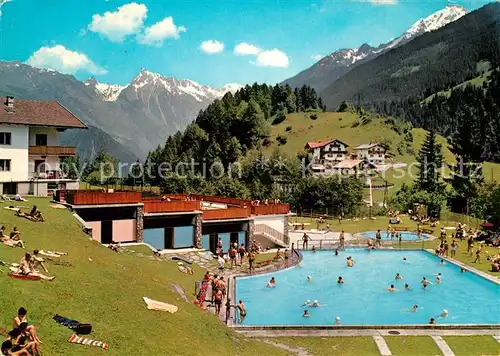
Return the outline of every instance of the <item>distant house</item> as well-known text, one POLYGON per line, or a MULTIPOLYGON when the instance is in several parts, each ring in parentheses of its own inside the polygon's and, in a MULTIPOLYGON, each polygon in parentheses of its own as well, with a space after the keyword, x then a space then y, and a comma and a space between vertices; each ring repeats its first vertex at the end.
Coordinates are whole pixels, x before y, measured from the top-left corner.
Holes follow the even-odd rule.
POLYGON ((356 147, 355 148, 355 157, 359 160, 366 160, 376 165, 385 165, 385 162, 387 155, 386 149, 381 145, 377 143, 371 143, 367 144, 362 144, 356 147))
POLYGON ((330 139, 332 140, 320 141, 319 142, 313 141, 309 142, 305 145, 305 149, 312 153, 313 157, 313 161, 314 165, 321 169, 320 165, 321 166, 325 166, 323 168, 329 169, 336 165, 337 163, 346 159, 348 153, 347 149, 349 146, 341 141, 336 139, 330 139))
POLYGON ((367 160, 346 159, 346 160, 340 162, 332 168, 336 174, 358 176, 360 175, 371 174, 376 167, 375 165, 367 160))
POLYGON ((87 129, 86 125, 59 103, 54 101, 18 100, 9 96, 1 99, 2 101, 0 108, 0 193, 5 194, 11 194, 47 196, 49 189, 78 189, 78 181, 65 178, 60 168, 60 157, 76 156, 76 147, 60 146, 60 133, 68 129, 87 129))

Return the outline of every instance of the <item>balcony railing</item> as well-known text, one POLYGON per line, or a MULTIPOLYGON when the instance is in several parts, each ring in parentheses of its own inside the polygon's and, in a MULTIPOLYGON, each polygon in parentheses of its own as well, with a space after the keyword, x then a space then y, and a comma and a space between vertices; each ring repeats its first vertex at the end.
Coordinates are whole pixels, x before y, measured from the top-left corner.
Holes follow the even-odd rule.
POLYGON ((74 205, 91 205, 114 204, 126 204, 141 203, 141 192, 115 192, 109 193, 96 190, 69 190, 67 192, 66 199, 67 203, 74 205))
POLYGON ((146 200, 144 203, 144 211, 147 213, 157 213, 180 212, 192 212, 197 210, 201 210, 201 201, 150 201, 146 200))
POLYGON ((76 147, 68 146, 29 146, 29 155, 52 156, 76 156, 76 147))
POLYGON ((288 204, 267 204, 269 205, 265 205, 253 206, 251 208, 253 216, 254 215, 274 215, 287 214, 290 212, 290 208, 288 204))
POLYGON ((245 208, 239 207, 230 207, 232 208, 222 209, 204 210, 202 216, 202 220, 219 220, 228 219, 249 218, 251 215, 251 211, 249 207, 245 208))

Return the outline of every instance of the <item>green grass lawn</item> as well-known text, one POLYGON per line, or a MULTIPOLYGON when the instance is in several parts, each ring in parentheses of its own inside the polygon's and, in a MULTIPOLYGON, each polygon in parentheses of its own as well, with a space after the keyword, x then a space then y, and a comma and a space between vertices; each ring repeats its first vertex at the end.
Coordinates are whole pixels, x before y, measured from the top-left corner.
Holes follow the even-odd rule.
POLYGON ((440 355, 442 354, 440 350, 434 341, 430 336, 384 336, 384 338, 393 356, 413 356, 417 355, 426 356, 440 355))
POLYGON ((339 355, 346 356, 378 356, 380 354, 373 338, 369 337, 317 337, 291 338, 279 337, 270 339, 270 341, 296 347, 306 348, 309 352, 309 353, 315 356, 339 355))
POLYGON ((442 338, 448 343, 448 344, 456 356, 496 356, 500 355, 500 343, 490 336, 471 336, 467 337, 459 336, 451 337, 453 336, 446 336, 442 338))
MULTIPOLYGON (((74 267, 65 267, 48 264, 48 270, 57 278, 52 282, 40 281, 36 282, 16 280, 7 276, 7 268, 0 267, 3 271, 0 275, 0 303, 2 307, 0 315, 0 328, 10 328, 18 308, 22 306, 28 309, 28 320, 37 326, 43 343, 41 347, 45 355, 95 355, 105 351, 98 348, 67 343, 72 331, 54 322, 52 316, 58 314, 94 325, 91 338, 109 343, 110 348, 106 355, 207 355, 207 350, 215 350, 226 355, 253 355, 257 354, 286 355, 284 351, 258 341, 246 338, 229 330, 212 314, 201 311, 191 303, 187 303, 171 289, 170 283, 178 283, 191 300, 194 289, 194 282, 202 277, 204 271, 194 266, 195 275, 191 276, 179 272, 175 263, 154 261, 125 254, 117 254, 95 242, 91 241, 83 234, 69 211, 50 207, 47 199, 30 198, 26 205, 36 204, 48 221, 41 223, 34 223, 22 218, 15 217, 12 211, 0 209, 0 222, 10 231, 14 225, 19 228, 28 250, 38 249, 66 251, 69 255, 60 259, 70 262, 74 267), (141 297, 146 297, 177 305, 180 310, 174 314, 147 310, 141 297)), ((18 263, 25 251, 0 245, 0 260, 18 263)))

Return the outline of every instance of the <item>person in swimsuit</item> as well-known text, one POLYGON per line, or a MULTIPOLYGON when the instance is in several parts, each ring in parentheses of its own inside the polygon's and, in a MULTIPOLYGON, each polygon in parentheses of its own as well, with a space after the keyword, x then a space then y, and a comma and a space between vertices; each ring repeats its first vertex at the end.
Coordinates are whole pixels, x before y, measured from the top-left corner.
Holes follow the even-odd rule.
POLYGON ((394 285, 395 284, 391 284, 390 288, 386 289, 390 292, 396 292, 397 290, 394 285))
POLYGON ((310 317, 310 312, 309 314, 308 310, 304 310, 304 312, 302 316, 305 317, 310 317))
POLYGON ((344 281, 342 277, 340 276, 339 275, 337 282, 337 284, 344 284, 344 281))
POLYGON ((411 309, 406 309, 400 310, 403 312, 417 312, 418 310, 418 305, 414 305, 411 309))
POLYGON ((268 281, 267 288, 274 288, 276 284, 276 281, 274 277, 273 276, 269 282, 268 281))
POLYGON ((240 266, 242 266, 244 255, 245 257, 246 251, 244 244, 242 243, 238 250, 238 253, 240 257, 240 266))
POLYGON ((288 267, 289 256, 289 252, 288 249, 285 249, 284 254, 285 266, 288 267))
POLYGON ((10 356, 31 356, 31 355, 27 349, 25 348, 20 349, 16 351, 17 347, 15 347, 10 339, 7 339, 2 343, 1 348, 1 355, 10 356))
POLYGON ((310 282, 312 282, 312 276, 308 275, 307 277, 307 281, 310 282))
POLYGON ((347 256, 347 260, 346 263, 348 267, 353 267, 355 263, 355 261, 349 256, 348 258, 347 256))
POLYGON ((238 303, 237 308, 239 312, 239 323, 242 324, 247 314, 247 312, 244 304, 242 300, 239 300, 239 305, 238 303))
POLYGON ((212 292, 211 295, 211 299, 212 303, 214 303, 216 292, 217 294, 218 288, 218 275, 214 275, 212 279, 211 280, 211 288, 212 292))
POLYGON ((425 278, 427 277, 423 277, 423 280, 422 278, 421 284, 422 284, 424 289, 426 289, 427 286, 433 283, 429 281, 425 278))
POLYGON ((429 324, 437 324, 434 318, 430 318, 429 324))
POLYGON ((397 273, 395 277, 395 280, 403 280, 403 277, 399 274, 401 273, 397 273))
POLYGON ((380 247, 381 245, 381 239, 382 239, 380 230, 377 230, 376 237, 376 246, 380 247))
POLYGON ((482 246, 479 246, 476 252, 476 257, 474 261, 472 262, 474 263, 481 262, 481 256, 482 250, 482 246))
POLYGON ((457 242, 455 241, 457 240, 453 240, 451 246, 451 257, 453 258, 455 257, 458 246, 457 242))
POLYGON ((237 265, 236 261, 237 251, 233 246, 231 246, 228 252, 230 258, 231 264, 231 270, 233 267, 233 265, 237 265))
POLYGON ((217 290, 217 291, 214 298, 215 306, 215 313, 218 315, 220 315, 221 306, 223 299, 223 294, 222 290, 217 290))
POLYGON ((249 272, 251 273, 254 269, 253 265, 255 258, 255 253, 252 251, 251 250, 248 254, 249 266, 249 272))
POLYGON ((342 230, 340 234, 339 243, 339 249, 344 249, 345 247, 345 241, 344 230, 342 230))
POLYGON ((405 284, 404 288, 405 288, 406 291, 410 291, 411 290, 411 286, 410 288, 409 284, 405 284))
POLYGON ((303 242, 303 249, 307 249, 308 247, 309 236, 305 233, 304 233, 302 238, 303 242))

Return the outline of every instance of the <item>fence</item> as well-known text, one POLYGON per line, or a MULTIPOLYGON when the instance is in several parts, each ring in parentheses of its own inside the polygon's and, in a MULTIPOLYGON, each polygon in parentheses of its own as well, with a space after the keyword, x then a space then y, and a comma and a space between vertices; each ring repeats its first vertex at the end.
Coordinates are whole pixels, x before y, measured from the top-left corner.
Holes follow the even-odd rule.
POLYGON ((121 204, 140 203, 142 197, 140 192, 116 192, 110 193, 104 192, 97 190, 67 190, 66 193, 66 199, 67 203, 74 205, 87 205, 110 204, 121 204))
POLYGON ((201 201, 144 201, 144 211, 147 213, 155 213, 178 212, 185 212, 192 211, 201 210, 201 201))
POLYGON ((243 218, 248 218, 251 216, 251 212, 250 208, 235 207, 231 207, 226 209, 222 209, 204 210, 202 215, 202 219, 205 220, 230 219, 243 218))

